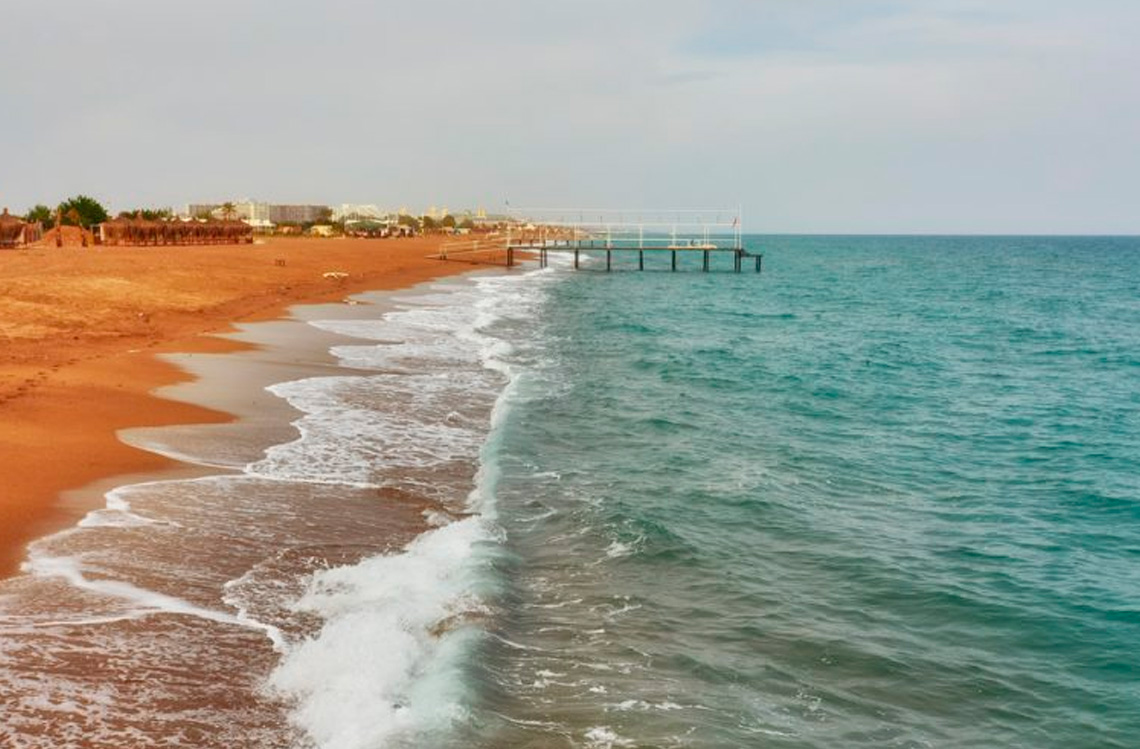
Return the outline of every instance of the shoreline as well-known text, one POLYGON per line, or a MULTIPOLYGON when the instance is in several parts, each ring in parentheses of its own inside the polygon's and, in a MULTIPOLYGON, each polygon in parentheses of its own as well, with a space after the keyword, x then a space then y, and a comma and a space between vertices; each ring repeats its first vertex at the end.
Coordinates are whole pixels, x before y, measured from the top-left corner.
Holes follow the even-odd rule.
POLYGON ((198 355, 236 352, 258 348, 239 339, 238 323, 287 318, 286 310, 293 305, 342 301, 357 293, 407 288, 438 278, 471 272, 471 266, 445 263, 426 257, 443 238, 430 237, 407 240, 270 240, 261 245, 169 248, 37 249, 0 256, 0 331, 9 343, 0 363, 0 448, 4 455, 3 487, 0 491, 0 579, 18 574, 29 542, 73 525, 91 508, 91 494, 134 477, 206 470, 123 442, 119 433, 152 427, 230 423, 239 418, 232 412, 171 399, 171 388, 194 381, 194 372, 177 364, 198 355), (326 279, 324 272, 347 272, 347 278, 326 279), (197 284, 204 292, 190 294, 197 284))
POLYGON ((470 632, 491 614, 478 601, 498 576, 484 565, 497 537, 476 507, 488 488, 481 469, 492 417, 510 377, 487 364, 499 344, 484 328, 514 308, 531 274, 490 271, 431 278, 420 284, 354 294, 347 304, 294 305, 279 319, 238 324, 225 341, 260 345, 237 352, 162 356, 188 371, 182 383, 161 388, 159 396, 232 414, 237 420, 126 430, 120 439, 180 461, 172 471, 108 478, 66 497, 86 513, 79 523, 31 542, 21 573, 2 582, 7 645, 0 689, 10 696, 4 720, 11 733, 57 744, 80 734, 101 745, 118 745, 140 735, 177 743, 192 736, 222 747, 251 740, 283 746, 325 736, 323 715, 377 737, 411 730, 399 714, 411 709, 417 726, 428 727, 442 699, 465 705, 465 693, 441 695, 421 686, 468 663, 470 632), (364 685, 358 678, 361 652, 370 660, 364 685))

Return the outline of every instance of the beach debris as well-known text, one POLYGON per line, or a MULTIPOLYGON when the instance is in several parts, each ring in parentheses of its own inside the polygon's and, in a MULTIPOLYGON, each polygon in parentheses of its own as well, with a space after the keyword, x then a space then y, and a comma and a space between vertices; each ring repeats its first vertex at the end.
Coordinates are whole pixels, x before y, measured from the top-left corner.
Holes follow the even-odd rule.
POLYGON ((342 281, 348 278, 350 274, 342 271, 331 271, 323 273, 323 277, 330 280, 342 281))
POLYGON ((275 265, 279 267, 285 267, 286 265, 286 259, 284 258, 276 258, 275 261, 275 265))

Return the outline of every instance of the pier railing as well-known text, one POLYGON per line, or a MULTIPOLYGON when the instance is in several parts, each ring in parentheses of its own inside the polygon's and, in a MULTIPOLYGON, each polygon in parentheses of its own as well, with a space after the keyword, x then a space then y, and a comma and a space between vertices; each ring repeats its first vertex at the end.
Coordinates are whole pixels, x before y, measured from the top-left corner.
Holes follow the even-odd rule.
POLYGON ((445 260, 514 265, 517 252, 530 253, 544 268, 548 263, 550 253, 573 253, 573 267, 580 268, 582 253, 605 253, 605 269, 612 270, 614 253, 637 253, 638 270, 644 270, 646 253, 671 253, 671 270, 678 270, 678 258, 700 253, 702 271, 710 271, 712 257, 720 252, 732 256, 734 272, 740 272, 746 260, 754 261, 757 273, 762 269, 762 255, 745 248, 739 210, 706 210, 630 211, 594 209, 518 209, 499 233, 478 239, 445 243, 436 257, 445 260))

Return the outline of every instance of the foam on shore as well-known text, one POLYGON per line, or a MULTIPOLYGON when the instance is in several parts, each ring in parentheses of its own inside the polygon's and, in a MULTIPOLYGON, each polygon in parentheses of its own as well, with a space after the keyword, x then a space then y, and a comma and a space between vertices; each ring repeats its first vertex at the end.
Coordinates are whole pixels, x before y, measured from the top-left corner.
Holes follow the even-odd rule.
POLYGON ((402 476, 425 469, 426 463, 476 458, 481 463, 474 490, 466 497, 459 519, 433 517, 443 525, 415 539, 397 554, 384 555, 314 574, 293 606, 296 611, 319 616, 324 623, 318 634, 293 645, 269 680, 272 688, 296 703, 293 718, 319 746, 348 749, 382 746, 393 739, 442 741, 470 717, 474 689, 469 672, 488 619, 494 615, 492 599, 499 584, 493 567, 501 532, 494 520, 495 440, 490 432, 507 403, 512 379, 506 356, 511 346, 486 330, 504 318, 530 315, 541 294, 541 285, 520 277, 479 278, 470 290, 412 300, 378 324, 317 322, 318 327, 377 340, 378 344, 334 349, 352 367, 385 371, 367 379, 385 385, 388 396, 405 405, 396 421, 377 423, 356 418, 343 405, 353 397, 345 382, 310 381, 279 386, 275 389, 307 414, 301 423, 302 437, 295 443, 269 452, 275 474, 283 464, 303 465, 319 477, 370 483, 393 469, 402 476), (336 451, 312 452, 330 429, 352 433, 351 445, 372 451, 364 458, 336 451), (471 411, 482 400, 485 409, 477 424, 471 411))

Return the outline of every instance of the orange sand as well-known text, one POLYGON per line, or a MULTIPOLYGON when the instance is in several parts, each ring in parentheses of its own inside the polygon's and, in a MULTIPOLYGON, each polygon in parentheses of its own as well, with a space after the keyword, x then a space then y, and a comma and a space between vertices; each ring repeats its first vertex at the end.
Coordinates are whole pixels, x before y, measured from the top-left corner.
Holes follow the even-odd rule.
POLYGON ((152 248, 40 248, 0 252, 0 577, 15 573, 28 541, 75 522, 79 511, 60 502, 61 493, 105 477, 171 467, 171 460, 124 445, 115 436, 116 430, 127 427, 228 420, 230 416, 153 397, 150 391, 186 377, 180 370, 150 355, 162 351, 224 351, 241 345, 201 334, 226 331, 231 322, 276 317, 291 303, 332 301, 368 289, 401 288, 439 276, 469 270, 469 266, 428 259, 442 239, 430 238, 375 240, 272 239, 258 245, 152 248), (347 277, 325 278, 326 273, 347 273, 347 277))

